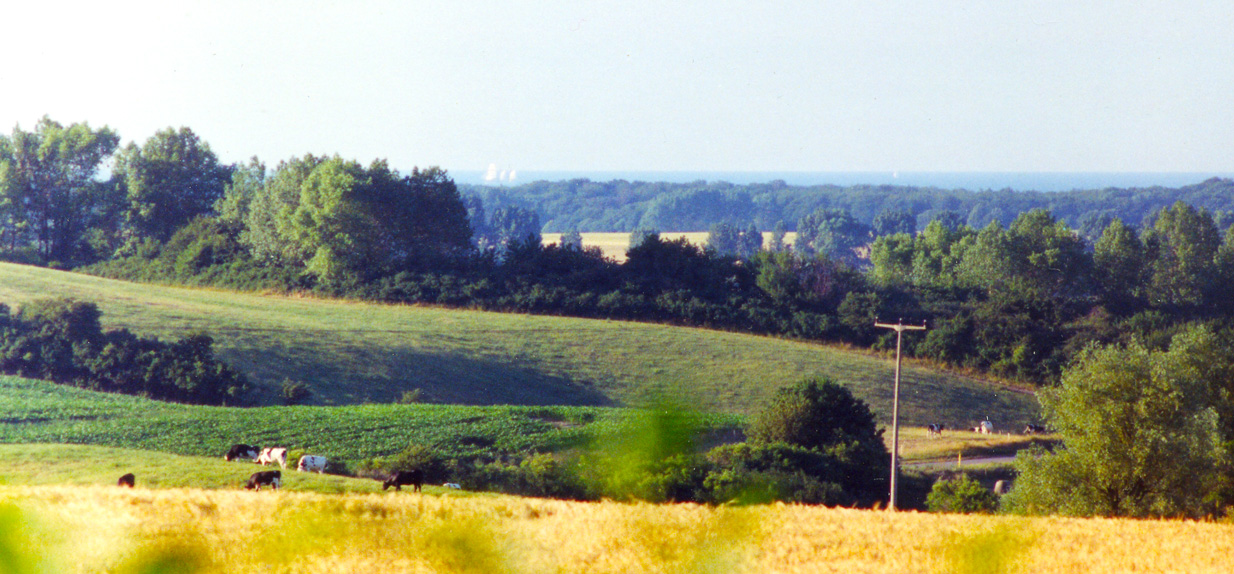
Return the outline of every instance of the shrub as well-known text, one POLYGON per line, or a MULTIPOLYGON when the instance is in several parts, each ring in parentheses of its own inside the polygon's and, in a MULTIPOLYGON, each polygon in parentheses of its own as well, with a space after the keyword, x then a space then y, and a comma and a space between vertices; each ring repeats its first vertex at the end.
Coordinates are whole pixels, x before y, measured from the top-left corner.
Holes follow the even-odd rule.
POLYGON ((778 391, 766 408, 759 413, 751 426, 750 435, 752 440, 763 443, 782 442, 810 449, 826 449, 833 446, 854 442, 871 446, 876 445, 883 450, 882 430, 878 429, 873 415, 866 403, 852 395, 851 391, 828 379, 812 378, 778 391))
POLYGON ((306 383, 285 378, 281 384, 280 395, 284 404, 290 406, 303 404, 312 398, 313 394, 311 387, 306 383))
POLYGON ((934 485, 926 500, 927 508, 932 512, 963 513, 992 513, 998 509, 999 501, 997 495, 983 487, 979 482, 962 473, 957 477, 938 481, 934 485))

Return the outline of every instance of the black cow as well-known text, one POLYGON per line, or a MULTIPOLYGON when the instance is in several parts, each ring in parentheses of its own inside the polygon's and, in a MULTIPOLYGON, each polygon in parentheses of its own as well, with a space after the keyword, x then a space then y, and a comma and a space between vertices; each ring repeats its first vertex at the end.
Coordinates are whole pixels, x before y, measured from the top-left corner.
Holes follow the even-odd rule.
POLYGON ((941 436, 943 430, 947 429, 946 428, 945 424, 929 424, 927 427, 927 436, 941 436))
POLYGON ((225 461, 229 462, 238 459, 246 459, 251 460, 256 459, 260 451, 258 447, 242 444, 233 444, 224 457, 225 461))
POLYGON ((135 475, 132 473, 128 473, 121 476, 118 480, 117 484, 118 486, 131 488, 135 487, 135 475))
POLYGON ((423 472, 418 469, 410 471, 399 471, 391 474, 387 480, 383 482, 383 491, 393 486, 396 490, 401 491, 401 486, 406 485, 412 485, 415 492, 420 492, 423 481, 423 472))
POLYGON ((246 483, 245 488, 251 490, 260 490, 262 486, 269 486, 273 489, 278 489, 281 485, 281 471, 276 470, 270 471, 261 471, 252 474, 246 483))
POLYGON ((1047 433, 1046 429, 1044 425, 1028 424, 1024 430, 1023 434, 1029 435, 1032 434, 1038 434, 1047 433))

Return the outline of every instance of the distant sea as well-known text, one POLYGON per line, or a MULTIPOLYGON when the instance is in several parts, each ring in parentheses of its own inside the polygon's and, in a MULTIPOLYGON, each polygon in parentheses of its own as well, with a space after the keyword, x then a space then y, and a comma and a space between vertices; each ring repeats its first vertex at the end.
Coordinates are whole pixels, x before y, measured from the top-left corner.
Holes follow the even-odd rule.
POLYGON ((1234 172, 742 172, 702 171, 529 171, 515 170, 513 178, 485 180, 485 171, 451 171, 450 175, 460 184, 503 186, 516 186, 540 180, 555 181, 585 178, 594 181, 626 180, 631 181, 685 183, 696 181, 716 182, 721 181, 736 184, 767 183, 780 179, 790 185, 806 186, 830 184, 840 186, 863 185, 901 185, 950 189, 1035 191, 1050 192, 1086 189, 1149 187, 1180 187, 1198 183, 1213 177, 1234 178, 1234 172))

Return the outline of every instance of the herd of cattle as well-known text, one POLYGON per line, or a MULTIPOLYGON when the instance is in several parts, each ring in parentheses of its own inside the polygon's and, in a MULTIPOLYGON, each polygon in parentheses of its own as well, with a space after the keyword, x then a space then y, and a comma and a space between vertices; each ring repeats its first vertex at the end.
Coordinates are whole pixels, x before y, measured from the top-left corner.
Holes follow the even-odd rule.
MULTIPOLYGON (((976 426, 963 429, 968 431, 983 434, 994 434, 994 424, 987 418, 976 426)), ((929 424, 927 427, 927 436, 934 437, 938 437, 942 435, 943 431, 948 429, 947 424, 929 424)), ((1021 433, 1027 435, 1042 434, 1047 432, 1046 427, 1042 425, 1032 424, 1028 424, 1021 433)))
MULTIPOLYGON (((277 463, 282 469, 286 469, 288 452, 286 448, 276 447, 261 449, 257 447, 243 444, 234 444, 223 457, 225 461, 247 460, 263 465, 277 463)), ((390 474, 383 482, 383 491, 393 487, 399 492, 403 486, 411 486, 415 492, 421 492, 424 476, 420 469, 408 471, 397 471, 390 474)), ((252 473, 243 488, 258 491, 263 487, 278 489, 282 484, 282 470, 267 470, 252 473)), ((328 460, 324 456, 304 455, 299 460, 296 466, 297 471, 325 473, 328 460)), ((134 473, 127 473, 119 478, 117 485, 131 488, 135 486, 136 480, 134 473)), ((445 483, 445 487, 451 489, 462 489, 458 483, 445 483)))

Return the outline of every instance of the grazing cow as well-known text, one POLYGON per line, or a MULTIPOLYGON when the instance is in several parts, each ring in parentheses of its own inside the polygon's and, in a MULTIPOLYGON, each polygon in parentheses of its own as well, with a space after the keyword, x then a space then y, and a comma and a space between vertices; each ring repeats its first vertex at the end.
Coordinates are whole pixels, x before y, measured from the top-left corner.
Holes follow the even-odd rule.
POLYGON ((303 472, 308 471, 315 471, 320 474, 324 473, 327 463, 326 457, 309 455, 304 455, 299 460, 297 466, 297 471, 303 472))
POLYGON ((443 487, 449 489, 459 490, 461 489, 461 485, 457 483, 445 483, 444 482, 443 487))
POLYGON ((260 452, 259 447, 242 444, 233 444, 224 457, 225 461, 229 462, 238 459, 254 460, 259 456, 260 452))
POLYGON ((423 472, 418 469, 410 471, 398 471, 390 475, 388 479, 383 482, 383 491, 393 486, 397 491, 401 491, 401 486, 406 485, 412 485, 415 492, 420 492, 423 481, 423 472))
POLYGON ((260 471, 252 474, 245 485, 245 489, 259 491, 263 485, 269 486, 273 489, 277 489, 281 487, 281 471, 275 470, 271 471, 260 471))
POLYGON ((993 488, 994 494, 999 495, 1005 495, 1010 491, 1011 485, 1010 481, 1002 480, 997 480, 993 488))
POLYGON ((131 488, 135 487, 135 475, 132 473, 128 473, 121 476, 118 480, 117 484, 118 486, 131 488))
POLYGON ((287 449, 280 447, 270 447, 262 450, 255 462, 264 465, 277 462, 281 468, 286 469, 287 449))
POLYGON ((1047 433, 1046 429, 1044 425, 1028 424, 1022 433, 1028 435, 1034 434, 1038 434, 1047 433))
POLYGON ((946 429, 945 424, 929 424, 927 427, 927 433, 929 437, 941 437, 942 431, 946 429))

